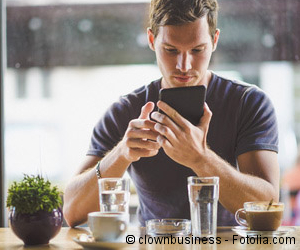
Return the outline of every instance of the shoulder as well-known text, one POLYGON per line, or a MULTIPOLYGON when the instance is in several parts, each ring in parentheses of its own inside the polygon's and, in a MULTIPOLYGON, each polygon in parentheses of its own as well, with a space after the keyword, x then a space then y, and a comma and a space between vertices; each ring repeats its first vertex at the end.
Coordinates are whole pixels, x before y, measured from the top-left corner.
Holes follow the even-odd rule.
POLYGON ((270 99, 266 93, 260 88, 256 85, 247 83, 243 81, 239 80, 233 80, 213 73, 213 92, 217 95, 221 96, 228 100, 237 102, 241 105, 249 103, 253 105, 258 104, 268 104, 272 105, 270 99))
POLYGON ((120 98, 112 104, 106 112, 105 117, 110 116, 122 118, 127 117, 127 119, 132 119, 136 118, 140 114, 141 108, 146 102, 150 101, 157 102, 158 98, 158 94, 160 86, 160 79, 154 81, 147 85, 142 86, 128 94, 120 96, 120 98))
POLYGON ((144 105, 146 102, 155 100, 158 96, 158 94, 161 84, 160 86, 161 79, 154 81, 147 85, 145 85, 139 88, 128 94, 121 96, 119 100, 119 103, 126 106, 133 106, 138 107, 136 106, 144 105))
POLYGON ((223 112, 219 111, 220 116, 225 119, 224 116, 229 116, 233 119, 229 121, 235 121, 235 125, 230 124, 236 130, 236 143, 235 154, 239 155, 243 153, 255 150, 269 150, 278 152, 278 131, 276 115, 274 107, 268 95, 260 88, 256 85, 237 80, 233 80, 223 77, 215 75, 213 86, 217 94, 213 93, 215 101, 218 96, 221 98, 222 102, 214 106, 218 113, 218 107, 222 107, 223 112))
POLYGON ((123 136, 126 131, 129 122, 139 116, 141 108, 150 96, 151 98, 154 93, 155 88, 159 86, 159 82, 155 81, 146 86, 143 86, 126 95, 122 96, 108 108, 103 116, 99 120, 96 124, 93 131, 90 147, 88 154, 101 156, 102 157, 104 153, 113 148, 120 140, 123 136))
POLYGON ((263 94, 263 91, 256 85, 244 82, 244 81, 226 78, 226 77, 218 75, 214 73, 213 73, 212 77, 212 81, 215 89, 226 92, 231 93, 239 94, 241 95, 252 92, 254 93, 263 94))

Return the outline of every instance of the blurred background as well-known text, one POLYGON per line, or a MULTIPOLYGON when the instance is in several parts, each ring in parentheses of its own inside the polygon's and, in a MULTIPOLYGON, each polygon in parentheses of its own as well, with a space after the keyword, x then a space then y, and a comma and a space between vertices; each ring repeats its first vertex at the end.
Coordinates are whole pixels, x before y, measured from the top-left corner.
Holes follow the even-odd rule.
MULTIPOLYGON (((93 127, 111 103, 121 95, 125 94, 160 77, 160 73, 156 65, 154 53, 147 46, 146 29, 148 25, 148 9, 150 0, 29 0, 6 0, 4 24, 6 28, 6 67, 3 86, 4 111, 2 115, 4 127, 4 179, 2 186, 5 194, 8 187, 14 181, 22 179, 23 174, 42 174, 62 190, 75 172, 85 155, 88 148, 93 127)), ((286 204, 285 225, 296 225, 296 198, 300 188, 300 174, 297 157, 300 132, 300 0, 219 0, 220 8, 218 26, 221 31, 218 47, 213 56, 210 68, 220 74, 260 86, 269 95, 276 109, 280 133, 280 146, 279 159, 281 171, 281 198, 286 204)), ((131 209, 133 218, 138 202, 133 189, 131 209)))

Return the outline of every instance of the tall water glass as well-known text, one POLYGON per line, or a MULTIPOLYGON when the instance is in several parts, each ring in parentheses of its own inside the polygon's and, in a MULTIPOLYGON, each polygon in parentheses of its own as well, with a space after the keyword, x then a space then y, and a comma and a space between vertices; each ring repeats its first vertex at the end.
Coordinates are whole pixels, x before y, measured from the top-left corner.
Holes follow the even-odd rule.
POLYGON ((192 176, 188 178, 188 192, 189 196, 190 208, 192 227, 192 232, 193 236, 202 237, 216 237, 217 221, 217 211, 219 195, 219 177, 198 177, 192 176))
POLYGON ((118 213, 123 212, 127 214, 128 214, 128 220, 129 218, 129 207, 130 191, 129 189, 130 185, 130 181, 129 179, 121 178, 102 178, 98 180, 99 192, 99 194, 100 212, 118 213))

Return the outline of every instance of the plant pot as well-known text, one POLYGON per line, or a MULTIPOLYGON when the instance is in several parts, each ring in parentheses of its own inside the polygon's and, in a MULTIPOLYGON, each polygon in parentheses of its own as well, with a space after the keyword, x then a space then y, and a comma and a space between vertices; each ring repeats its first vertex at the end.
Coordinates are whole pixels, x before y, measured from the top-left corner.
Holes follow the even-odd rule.
POLYGON ((13 208, 10 212, 9 216, 9 220, 10 226, 14 233, 27 245, 48 244, 50 239, 57 235, 61 228, 63 220, 63 217, 61 209, 55 209, 51 212, 39 211, 33 214, 25 214, 19 213, 13 208))

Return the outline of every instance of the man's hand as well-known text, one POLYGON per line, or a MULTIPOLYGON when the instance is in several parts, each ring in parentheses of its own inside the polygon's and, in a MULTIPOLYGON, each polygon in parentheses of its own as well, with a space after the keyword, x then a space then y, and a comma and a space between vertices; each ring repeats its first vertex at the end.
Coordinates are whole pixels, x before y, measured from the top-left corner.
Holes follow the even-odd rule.
POLYGON ((156 122, 150 120, 149 115, 153 111, 154 107, 154 102, 148 102, 142 107, 140 116, 138 118, 131 121, 130 122, 123 138, 121 142, 122 154, 126 159, 127 161, 131 162, 138 161, 142 157, 149 157, 153 156, 157 154, 160 147, 160 145, 156 140, 159 134, 154 128, 156 122))
POLYGON ((154 129, 160 134, 157 138, 157 140, 163 148, 166 154, 175 161, 183 165, 193 169, 193 166, 199 166, 204 154, 207 149, 207 144, 206 140, 210 121, 212 114, 205 102, 204 113, 197 127, 192 124, 167 104, 161 101, 158 102, 158 107, 168 115, 167 116, 158 112, 154 112, 151 117, 159 123, 155 123, 154 129))

